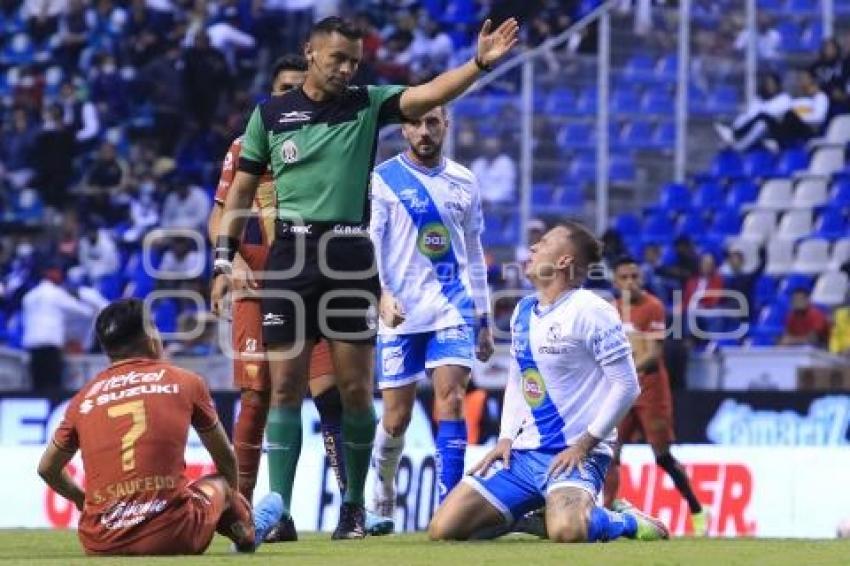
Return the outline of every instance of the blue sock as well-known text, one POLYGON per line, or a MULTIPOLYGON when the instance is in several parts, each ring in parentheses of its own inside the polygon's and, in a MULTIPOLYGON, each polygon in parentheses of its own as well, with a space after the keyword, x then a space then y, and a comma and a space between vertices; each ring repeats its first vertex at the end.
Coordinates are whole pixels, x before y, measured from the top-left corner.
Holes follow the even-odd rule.
POLYGON ((637 529, 637 523, 634 517, 630 515, 614 512, 601 507, 594 507, 591 512, 588 524, 588 542, 607 542, 625 536, 630 538, 635 536, 637 529))
POLYGON ((450 420, 446 421, 439 421, 436 442, 437 453, 436 458, 439 487, 439 498, 440 504, 452 489, 459 483, 463 475, 465 454, 467 443, 467 435, 466 424, 464 420, 450 420))

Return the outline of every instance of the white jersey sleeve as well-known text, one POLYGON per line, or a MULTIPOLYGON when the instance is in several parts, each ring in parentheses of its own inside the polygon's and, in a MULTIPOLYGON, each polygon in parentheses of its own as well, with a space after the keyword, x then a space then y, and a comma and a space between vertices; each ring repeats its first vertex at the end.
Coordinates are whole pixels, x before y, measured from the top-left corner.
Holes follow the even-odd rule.
POLYGON ((464 226, 464 232, 470 281, 472 288, 472 293, 476 311, 480 315, 490 314, 490 300, 487 279, 487 267, 483 247, 481 243, 481 235, 485 229, 480 197, 480 188, 476 178, 472 186, 472 200, 464 226))
POLYGON ((384 244, 388 229, 390 204, 387 199, 386 188, 380 177, 373 172, 371 180, 371 206, 370 229, 370 237, 373 243, 375 255, 381 287, 392 290, 391 286, 385 280, 385 260, 384 255, 388 247, 384 244))

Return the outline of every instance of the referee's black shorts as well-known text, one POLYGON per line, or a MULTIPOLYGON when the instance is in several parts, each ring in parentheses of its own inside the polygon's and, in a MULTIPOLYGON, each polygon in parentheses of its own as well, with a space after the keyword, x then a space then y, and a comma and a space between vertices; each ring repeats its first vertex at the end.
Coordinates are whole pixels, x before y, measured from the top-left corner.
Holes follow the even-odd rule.
POLYGON ((377 309, 380 287, 374 255, 374 249, 365 226, 357 226, 306 222, 303 226, 277 221, 276 237, 268 256, 262 294, 263 338, 267 345, 291 344, 305 341, 314 341, 321 337, 348 342, 374 342, 377 329, 377 309))

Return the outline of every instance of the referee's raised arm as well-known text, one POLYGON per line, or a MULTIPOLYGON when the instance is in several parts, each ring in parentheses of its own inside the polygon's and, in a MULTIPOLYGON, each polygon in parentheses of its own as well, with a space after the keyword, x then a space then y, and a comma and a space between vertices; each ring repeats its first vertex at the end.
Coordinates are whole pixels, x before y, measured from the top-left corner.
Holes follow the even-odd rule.
POLYGON ((400 104, 402 114, 408 118, 415 119, 437 106, 447 103, 459 96, 473 84, 481 72, 486 72, 516 44, 519 26, 515 18, 509 18, 493 31, 491 19, 485 21, 478 37, 476 56, 471 60, 460 66, 445 72, 426 83, 406 90, 401 97, 400 104))

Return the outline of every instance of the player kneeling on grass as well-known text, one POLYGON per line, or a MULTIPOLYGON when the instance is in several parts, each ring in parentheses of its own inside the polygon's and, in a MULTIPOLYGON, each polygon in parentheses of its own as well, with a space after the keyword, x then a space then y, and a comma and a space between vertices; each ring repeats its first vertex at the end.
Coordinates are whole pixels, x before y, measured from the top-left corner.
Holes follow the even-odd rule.
POLYGON ((235 455, 219 420, 203 378, 161 360, 162 343, 156 330, 146 331, 142 301, 124 298, 102 310, 96 321, 97 337, 113 364, 86 384, 70 402, 65 415, 40 462, 38 472, 54 491, 73 502, 81 514, 78 535, 87 555, 152 555, 204 553, 216 531, 231 539, 238 551, 251 553, 280 518, 282 511, 281 497, 273 492, 260 501, 252 516, 250 503, 237 491, 237 472, 235 455), (190 425, 196 430, 219 472, 191 482, 186 478, 184 456, 190 425), (87 478, 85 492, 63 468, 80 449, 87 478))
POLYGON ((492 537, 512 530, 517 519, 545 505, 545 534, 555 542, 608 541, 622 536, 644 540, 666 539, 670 536, 664 524, 631 507, 613 512, 595 504, 611 460, 616 436, 615 427, 639 395, 638 379, 623 326, 614 307, 590 291, 580 288, 591 266, 600 261, 601 245, 584 227, 569 221, 550 230, 531 250, 531 258, 526 273, 538 292, 519 301, 511 321, 513 360, 504 400, 499 444, 464 479, 438 509, 429 527, 429 538, 436 540, 461 540, 492 537))

